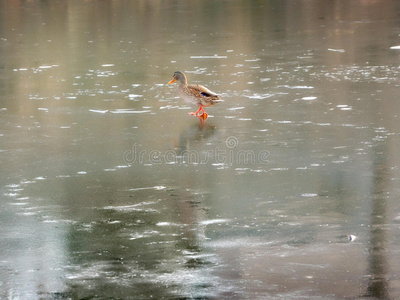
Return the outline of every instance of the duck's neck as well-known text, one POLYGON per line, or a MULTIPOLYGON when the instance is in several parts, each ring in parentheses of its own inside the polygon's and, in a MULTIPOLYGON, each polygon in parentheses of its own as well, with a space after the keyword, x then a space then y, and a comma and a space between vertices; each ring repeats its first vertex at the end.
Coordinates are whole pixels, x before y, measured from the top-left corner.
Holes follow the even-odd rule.
POLYGON ((184 76, 180 76, 179 83, 179 85, 184 86, 188 85, 187 84, 187 79, 185 75, 183 73, 182 75, 184 76))

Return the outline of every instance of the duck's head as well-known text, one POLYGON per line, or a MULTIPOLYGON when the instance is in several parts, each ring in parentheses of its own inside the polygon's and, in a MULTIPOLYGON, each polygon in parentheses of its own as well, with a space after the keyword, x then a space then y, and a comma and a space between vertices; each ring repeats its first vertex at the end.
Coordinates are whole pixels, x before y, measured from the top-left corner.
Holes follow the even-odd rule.
POLYGON ((175 71, 177 72, 174 72, 173 79, 167 84, 171 84, 175 82, 176 81, 180 82, 181 84, 185 84, 186 82, 186 78, 185 74, 179 71, 175 71))

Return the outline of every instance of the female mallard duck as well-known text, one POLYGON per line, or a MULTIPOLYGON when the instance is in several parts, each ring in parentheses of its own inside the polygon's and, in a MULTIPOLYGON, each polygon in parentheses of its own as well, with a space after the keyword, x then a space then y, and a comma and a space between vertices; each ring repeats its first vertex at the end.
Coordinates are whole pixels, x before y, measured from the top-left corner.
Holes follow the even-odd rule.
POLYGON ((197 84, 187 84, 187 79, 184 73, 177 71, 173 74, 173 79, 167 84, 171 84, 177 81, 179 82, 178 91, 178 95, 189 104, 195 106, 199 106, 199 108, 196 112, 192 112, 188 114, 199 116, 203 118, 207 118, 207 114, 203 108, 215 105, 217 102, 221 102, 225 100, 220 99, 218 95, 201 85, 197 84))

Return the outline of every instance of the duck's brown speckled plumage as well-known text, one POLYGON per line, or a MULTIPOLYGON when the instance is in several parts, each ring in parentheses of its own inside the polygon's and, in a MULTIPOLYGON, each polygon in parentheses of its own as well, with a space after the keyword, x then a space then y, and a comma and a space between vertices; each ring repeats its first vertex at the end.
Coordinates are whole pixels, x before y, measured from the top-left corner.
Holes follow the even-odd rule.
POLYGON ((178 86, 178 95, 186 102, 191 105, 195 106, 199 106, 199 110, 195 113, 189 113, 192 114, 198 115, 201 110, 206 117, 207 115, 202 107, 207 107, 212 106, 219 102, 223 101, 217 94, 211 91, 205 87, 201 85, 197 84, 187 84, 187 79, 184 73, 180 72, 181 71, 176 71, 173 76, 173 79, 168 83, 172 83, 178 81, 179 85, 178 86))

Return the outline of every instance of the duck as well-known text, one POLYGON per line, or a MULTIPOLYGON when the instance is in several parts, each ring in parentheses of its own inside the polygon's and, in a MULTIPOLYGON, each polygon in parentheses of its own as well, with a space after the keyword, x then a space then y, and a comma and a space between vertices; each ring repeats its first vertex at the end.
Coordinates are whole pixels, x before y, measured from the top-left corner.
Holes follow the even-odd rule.
POLYGON ((185 74, 180 71, 176 71, 173 75, 173 79, 167 83, 171 84, 178 81, 178 93, 179 97, 183 99, 187 103, 193 106, 200 107, 196 112, 191 112, 188 114, 206 119, 208 115, 205 111, 204 107, 212 106, 219 102, 223 102, 223 100, 215 93, 203 86, 198 84, 187 84, 187 78, 185 74))

